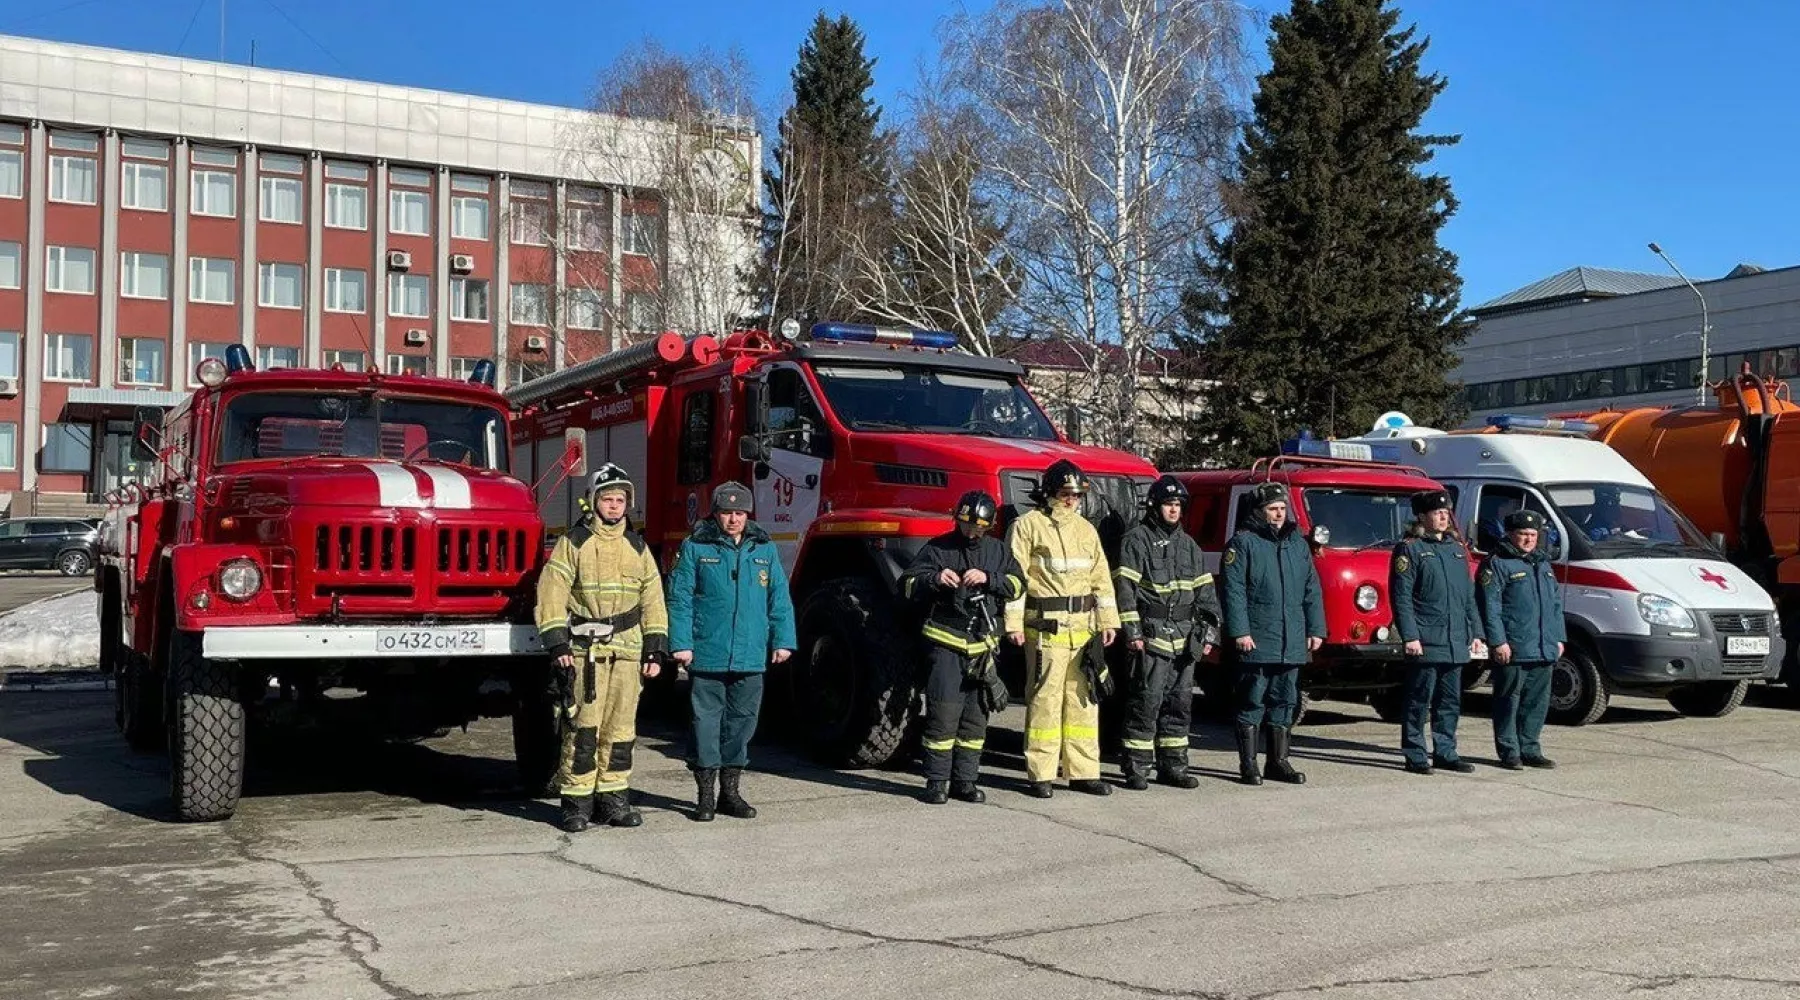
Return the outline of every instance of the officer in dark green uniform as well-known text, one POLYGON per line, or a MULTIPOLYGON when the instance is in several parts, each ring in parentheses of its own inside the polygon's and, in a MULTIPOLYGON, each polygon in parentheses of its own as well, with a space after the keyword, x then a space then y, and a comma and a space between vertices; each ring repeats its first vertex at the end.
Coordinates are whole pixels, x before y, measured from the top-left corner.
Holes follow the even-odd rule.
POLYGON ((1220 591, 1228 653, 1238 665, 1236 735, 1242 784, 1261 785, 1256 760, 1258 729, 1266 720, 1268 728, 1267 775, 1274 780, 1298 784, 1306 778, 1288 763, 1290 733, 1299 698, 1298 670, 1322 644, 1326 631, 1321 587, 1309 545, 1288 517, 1288 492, 1280 482, 1260 483, 1251 494, 1254 510, 1228 543, 1221 559, 1220 591))
POLYGON ((1410 661, 1402 726, 1402 748, 1407 772, 1431 775, 1434 765, 1463 774, 1474 768, 1457 756, 1456 731, 1460 716, 1462 667, 1474 656, 1485 655, 1481 622, 1469 569, 1467 548, 1453 529, 1452 500, 1442 489, 1417 492, 1411 500, 1416 522, 1392 552, 1389 593, 1394 606, 1395 623, 1410 661), (1424 732, 1427 714, 1431 721, 1434 756, 1428 756, 1424 732))
POLYGON ((1553 665, 1563 652, 1566 636, 1562 595, 1547 553, 1539 545, 1546 525, 1542 514, 1520 509, 1504 519, 1505 537, 1484 561, 1477 577, 1477 591, 1488 645, 1493 659, 1493 723, 1497 750, 1503 769, 1554 768, 1554 763, 1543 755, 1540 740, 1548 709, 1553 665))

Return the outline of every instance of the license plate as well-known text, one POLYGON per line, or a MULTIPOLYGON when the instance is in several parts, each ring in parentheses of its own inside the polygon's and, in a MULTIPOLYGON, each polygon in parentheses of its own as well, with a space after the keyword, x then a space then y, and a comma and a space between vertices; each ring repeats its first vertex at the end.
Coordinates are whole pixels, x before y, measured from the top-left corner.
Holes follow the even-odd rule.
POLYGON ((1726 654, 1732 656, 1768 655, 1771 650, 1771 641, 1769 637, 1727 637, 1726 654))
POLYGON ((481 652, 484 648, 484 633, 479 629, 378 629, 376 637, 377 651, 383 653, 416 653, 420 654, 481 652))

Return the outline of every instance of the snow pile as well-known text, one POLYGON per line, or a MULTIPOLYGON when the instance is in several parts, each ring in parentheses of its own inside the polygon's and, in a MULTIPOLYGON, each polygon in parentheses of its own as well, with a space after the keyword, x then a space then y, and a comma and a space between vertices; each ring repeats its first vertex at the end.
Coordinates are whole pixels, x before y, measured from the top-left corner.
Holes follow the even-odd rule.
POLYGON ((99 662, 99 629, 96 592, 89 590, 50 599, 25 606, 0 617, 0 668, 77 668, 94 669, 99 662))

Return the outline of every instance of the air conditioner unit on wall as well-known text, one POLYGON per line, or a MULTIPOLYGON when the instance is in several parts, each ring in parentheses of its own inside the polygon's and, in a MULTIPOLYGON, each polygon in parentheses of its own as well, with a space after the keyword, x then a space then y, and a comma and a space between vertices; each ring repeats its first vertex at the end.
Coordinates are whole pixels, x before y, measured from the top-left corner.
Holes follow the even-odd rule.
POLYGON ((461 274, 466 274, 472 272, 474 265, 474 259, 472 255, 462 254, 451 255, 451 267, 454 272, 461 274))
POLYGON ((397 250, 388 252, 388 265, 391 270, 404 271, 411 269, 412 261, 410 252, 397 250))
POLYGON ((18 380, 15 378, 0 378, 0 397, 15 397, 18 393, 18 380))
POLYGON ((532 351, 542 351, 546 349, 546 337, 535 335, 526 337, 525 345, 526 349, 532 351))
POLYGON ((425 330, 416 328, 407 330, 404 337, 406 345, 413 346, 421 346, 427 343, 428 336, 425 330))

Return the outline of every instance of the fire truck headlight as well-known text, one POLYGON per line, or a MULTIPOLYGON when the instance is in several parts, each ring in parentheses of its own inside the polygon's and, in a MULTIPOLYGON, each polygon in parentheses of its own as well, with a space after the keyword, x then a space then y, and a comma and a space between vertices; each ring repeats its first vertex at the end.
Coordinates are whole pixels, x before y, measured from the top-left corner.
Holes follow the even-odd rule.
POLYGON ((245 601, 255 596, 261 588, 263 580, 261 570, 253 560, 241 558, 228 561, 222 565, 218 573, 219 589, 228 598, 238 601, 245 601))
POLYGON ((1374 611, 1379 606, 1379 591, 1373 585, 1365 584, 1358 587, 1354 595, 1354 602, 1356 607, 1365 613, 1374 611))

